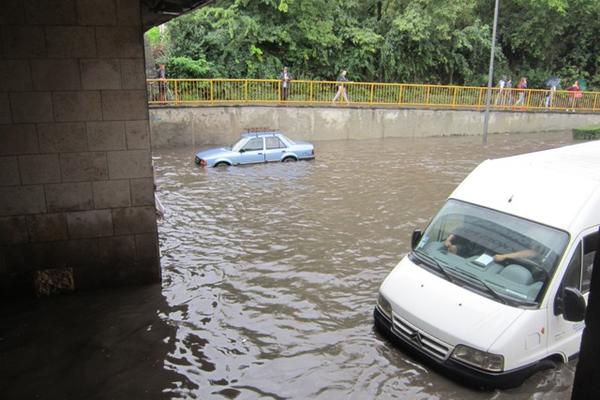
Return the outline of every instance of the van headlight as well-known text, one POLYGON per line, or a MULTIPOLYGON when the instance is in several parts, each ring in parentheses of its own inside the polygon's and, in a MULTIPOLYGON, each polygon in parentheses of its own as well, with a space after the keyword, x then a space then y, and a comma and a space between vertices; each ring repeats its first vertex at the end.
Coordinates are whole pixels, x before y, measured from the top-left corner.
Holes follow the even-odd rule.
POLYGON ((380 293, 379 292, 378 297, 377 304, 381 312, 390 320, 392 320, 392 307, 389 301, 380 293))
POLYGON ((457 345, 454 350, 451 357, 457 360, 459 360, 465 363, 481 369, 492 372, 502 372, 504 365, 504 356, 485 352, 463 345, 457 345))

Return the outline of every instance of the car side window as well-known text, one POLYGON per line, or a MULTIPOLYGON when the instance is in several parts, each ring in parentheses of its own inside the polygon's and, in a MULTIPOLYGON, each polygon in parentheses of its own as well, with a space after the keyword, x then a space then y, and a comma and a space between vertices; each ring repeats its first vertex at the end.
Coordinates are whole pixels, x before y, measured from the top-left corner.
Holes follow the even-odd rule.
POLYGON ((273 149, 284 148, 286 147, 281 140, 277 137, 266 137, 265 139, 266 145, 266 149, 273 149))
POLYGON ((592 234, 585 237, 583 241, 582 275, 581 292, 584 294, 590 291, 590 286, 593 267, 594 261, 595 256, 600 244, 600 232, 596 232, 592 234))
POLYGON ((249 151, 254 151, 263 150, 263 138, 261 137, 257 137, 259 138, 254 138, 248 141, 242 148, 242 150, 249 151))

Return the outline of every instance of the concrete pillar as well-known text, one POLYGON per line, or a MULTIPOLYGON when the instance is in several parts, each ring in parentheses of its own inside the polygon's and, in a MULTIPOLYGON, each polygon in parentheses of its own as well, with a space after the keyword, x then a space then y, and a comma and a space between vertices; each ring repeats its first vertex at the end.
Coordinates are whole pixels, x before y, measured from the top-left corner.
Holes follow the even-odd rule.
POLYGON ((33 271, 61 268, 73 270, 75 289, 160 281, 160 277, 147 104, 145 85, 143 43, 139 0, 4 0, 0 14, 0 243, 0 295, 31 293, 33 271))

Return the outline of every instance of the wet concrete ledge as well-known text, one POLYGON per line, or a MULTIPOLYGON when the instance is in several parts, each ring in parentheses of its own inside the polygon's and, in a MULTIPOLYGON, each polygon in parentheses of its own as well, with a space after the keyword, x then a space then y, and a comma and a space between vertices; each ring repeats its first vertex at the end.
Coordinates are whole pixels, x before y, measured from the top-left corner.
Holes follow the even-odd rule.
MULTIPOLYGON (((250 127, 260 127, 281 130, 293 138, 313 141, 349 139, 372 139, 390 137, 421 137, 463 135, 482 135, 483 111, 408 108, 403 109, 333 106, 313 107, 291 106, 233 106, 163 106, 150 108, 151 141, 153 149, 212 144, 228 144, 236 140, 241 132, 250 127)), ((525 111, 493 111, 490 116, 489 133, 526 133, 560 131, 600 124, 600 114, 584 113, 526 112, 525 111)))

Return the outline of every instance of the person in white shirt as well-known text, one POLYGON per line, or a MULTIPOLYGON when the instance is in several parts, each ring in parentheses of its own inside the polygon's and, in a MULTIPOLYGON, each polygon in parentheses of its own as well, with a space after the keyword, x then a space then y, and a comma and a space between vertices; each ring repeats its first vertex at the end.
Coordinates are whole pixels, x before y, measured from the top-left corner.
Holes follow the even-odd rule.
POLYGON ((288 97, 288 93, 292 77, 288 70, 288 67, 284 67, 282 72, 279 77, 281 81, 281 100, 286 101, 288 97))

